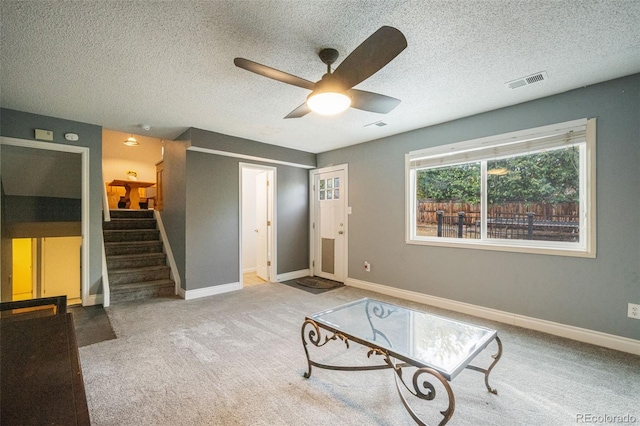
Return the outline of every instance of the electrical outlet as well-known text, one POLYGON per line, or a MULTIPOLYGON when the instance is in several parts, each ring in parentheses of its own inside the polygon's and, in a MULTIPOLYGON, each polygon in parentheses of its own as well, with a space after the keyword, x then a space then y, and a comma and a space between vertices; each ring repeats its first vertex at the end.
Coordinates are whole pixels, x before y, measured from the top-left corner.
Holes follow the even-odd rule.
POLYGON ((369 262, 365 261, 364 264, 364 268, 366 272, 370 272, 371 270, 371 266, 369 262))
POLYGON ((636 319, 640 319, 640 305, 636 304, 629 303, 628 306, 628 317, 636 319))

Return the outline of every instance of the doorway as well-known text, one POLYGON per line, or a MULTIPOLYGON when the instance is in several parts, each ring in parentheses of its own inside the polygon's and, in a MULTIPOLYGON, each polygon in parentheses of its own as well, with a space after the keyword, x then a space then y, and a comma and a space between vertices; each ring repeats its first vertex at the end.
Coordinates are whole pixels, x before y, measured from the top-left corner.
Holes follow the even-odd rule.
POLYGON ((276 168, 267 166, 245 163, 240 163, 240 240, 240 281, 242 286, 255 285, 276 280, 276 273, 275 208, 276 168))
POLYGON ((3 213, 2 254, 2 301, 67 294, 68 303, 93 304, 89 296, 89 148, 53 143, 2 137, 0 143, 2 162, 3 213), (60 273, 67 278, 60 280, 60 273), (35 207, 24 209, 26 205, 35 207))
POLYGON ((12 279, 12 296, 13 301, 66 295, 68 305, 81 304, 81 268, 80 263, 82 238, 78 236, 59 237, 17 238, 12 239, 13 252, 12 279))
POLYGON ((343 283, 348 274, 348 231, 348 181, 348 165, 342 165, 310 171, 311 199, 311 267, 312 275, 343 283))

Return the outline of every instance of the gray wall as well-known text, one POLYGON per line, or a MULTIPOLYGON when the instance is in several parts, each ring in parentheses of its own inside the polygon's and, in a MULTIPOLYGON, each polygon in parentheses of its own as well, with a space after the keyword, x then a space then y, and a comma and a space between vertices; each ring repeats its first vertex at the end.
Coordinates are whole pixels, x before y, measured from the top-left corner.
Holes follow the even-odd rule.
POLYGON ((2 199, 3 207, 3 215, 2 220, 7 224, 11 223, 30 222, 81 222, 81 200, 77 199, 48 197, 12 196, 5 195, 2 199))
POLYGON ((161 214, 162 219, 181 280, 183 289, 185 284, 185 274, 186 245, 185 234, 186 206, 186 149, 189 143, 189 132, 187 131, 173 142, 165 141, 163 181, 163 210, 161 214))
POLYGON ((189 134, 190 134, 192 146, 196 147, 247 155, 264 158, 311 166, 315 166, 316 162, 316 155, 312 153, 271 145, 218 133, 211 132, 195 128, 191 128, 189 134))
POLYGON ((223 151, 307 165, 315 165, 315 154, 297 151, 197 129, 191 129, 179 138, 182 142, 169 143, 165 151, 165 181, 174 180, 173 187, 165 189, 165 210, 162 215, 182 280, 182 289, 191 290, 230 283, 239 282, 239 163, 243 162, 269 165, 277 168, 277 274, 308 269, 309 246, 308 225, 309 212, 308 201, 308 169, 258 162, 218 155, 185 150, 187 145, 219 151, 223 151))
POLYGON ((236 159, 194 152, 187 152, 187 222, 186 226, 187 248, 187 267, 186 272, 188 289, 200 288, 239 281, 238 269, 239 255, 239 211, 238 207, 239 197, 238 161, 236 159))
POLYGON ((277 175, 277 246, 278 274, 301 270, 309 268, 309 170, 282 166, 278 166, 277 175))
POLYGON ((101 274, 102 260, 101 256, 102 234, 102 194, 103 190, 102 175, 102 130, 100 126, 55 118, 7 109, 0 109, 0 135, 20 139, 34 140, 34 128, 54 131, 54 143, 86 147, 90 148, 89 161, 90 180, 89 184, 90 196, 89 227, 90 237, 89 258, 90 294, 97 294, 101 289, 101 274), (76 142, 70 142, 64 139, 64 134, 70 132, 78 134, 80 139, 76 142))
POLYGON ((389 286, 640 340, 639 321, 627 318, 627 303, 640 303, 640 227, 637 222, 640 206, 640 74, 526 103, 318 155, 318 167, 344 163, 349 163, 349 201, 353 211, 349 218, 349 277, 389 286), (582 118, 597 117, 597 258, 592 259, 412 245, 405 244, 405 182, 404 155, 409 151, 582 118), (362 266, 365 259, 372 264, 372 272, 364 272, 362 266))

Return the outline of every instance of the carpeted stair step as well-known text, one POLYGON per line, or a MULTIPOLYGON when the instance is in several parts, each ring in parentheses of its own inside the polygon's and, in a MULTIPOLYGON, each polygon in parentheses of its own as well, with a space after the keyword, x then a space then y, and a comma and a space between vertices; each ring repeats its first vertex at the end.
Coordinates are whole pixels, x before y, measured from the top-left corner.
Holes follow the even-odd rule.
POLYGON ((132 254, 155 253, 161 253, 163 246, 162 241, 156 241, 124 242, 105 242, 105 252, 107 257, 114 256, 132 254))
POLYGON ((109 270, 116 270, 154 266, 162 266, 166 265, 166 253, 144 253, 142 254, 131 254, 112 256, 107 256, 107 266, 109 270))
POLYGON ((103 230, 116 230, 139 229, 156 229, 156 220, 152 218, 140 218, 142 219, 134 218, 136 219, 128 218, 117 218, 107 222, 103 222, 103 230))
POLYGON ((110 270, 108 272, 110 286, 139 282, 161 280, 170 278, 170 268, 167 266, 147 266, 145 267, 110 270))
POLYGON ((110 301, 116 302, 157 297, 171 296, 175 295, 175 284, 171 277, 171 269, 167 264, 166 255, 163 251, 163 245, 153 211, 149 210, 127 210, 119 209, 110 211, 112 220, 103 223, 103 236, 110 287, 110 301))
POLYGON ((174 296, 174 291, 175 284, 172 280, 166 279, 164 280, 159 280, 112 285, 110 288, 110 298, 111 302, 119 302, 157 297, 167 297, 174 296))
POLYGON ((110 218, 131 218, 136 219, 153 218, 154 214, 153 210, 129 210, 120 209, 116 210, 110 210, 110 218))
POLYGON ((103 230, 104 240, 105 243, 110 242, 139 241, 146 241, 159 240, 160 235, 159 230, 153 229, 145 229, 141 230, 103 230))

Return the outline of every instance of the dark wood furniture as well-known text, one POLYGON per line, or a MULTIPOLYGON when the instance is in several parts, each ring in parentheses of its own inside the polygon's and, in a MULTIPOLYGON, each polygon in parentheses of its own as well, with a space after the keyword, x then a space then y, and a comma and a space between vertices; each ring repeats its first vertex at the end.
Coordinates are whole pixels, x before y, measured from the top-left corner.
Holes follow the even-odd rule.
MULTIPOLYGON (((6 425, 89 425, 90 421, 83 381, 72 314, 66 312, 66 296, 63 308, 61 300, 54 304, 55 309, 30 309, 36 306, 45 306, 36 301, 2 303, 0 307, 3 314, 0 320, 0 424, 6 425)), ((48 298, 48 306, 52 305, 50 300, 55 298, 48 298)))

